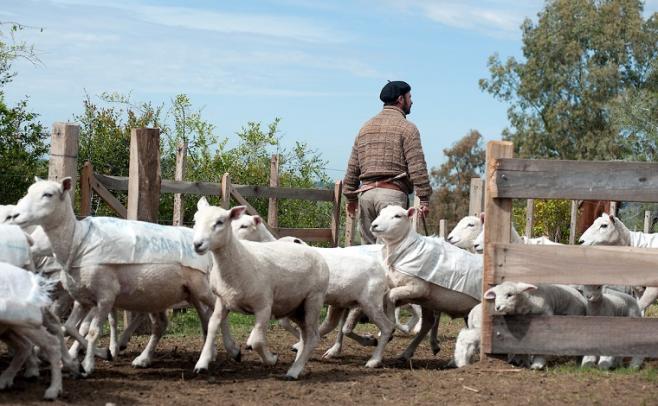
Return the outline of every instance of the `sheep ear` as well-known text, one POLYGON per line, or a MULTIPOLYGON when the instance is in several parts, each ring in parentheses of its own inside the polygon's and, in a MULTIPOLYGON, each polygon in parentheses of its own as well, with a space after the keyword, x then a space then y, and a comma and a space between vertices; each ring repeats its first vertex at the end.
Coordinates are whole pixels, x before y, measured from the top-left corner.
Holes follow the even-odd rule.
POLYGON ((414 207, 410 207, 407 211, 407 215, 410 219, 411 218, 415 215, 416 211, 416 208, 414 207))
POLYGON ((232 221, 242 216, 246 210, 246 206, 237 206, 230 209, 229 217, 232 221))
POLYGON ((253 218, 255 225, 258 225, 262 223, 262 219, 259 215, 255 215, 254 217, 253 215, 253 218))
POLYGON ((613 215, 608 215, 609 218, 612 224, 613 223, 614 225, 615 221, 615 216, 613 215))
POLYGON ((517 283, 517 286, 521 292, 528 291, 533 291, 538 289, 536 285, 525 283, 519 282, 521 283, 517 283))
POLYGON ((485 212, 481 212, 479 215, 481 223, 484 224, 485 222, 485 212))
POLYGON ((210 206, 207 200, 204 195, 204 197, 201 197, 197 203, 197 209, 200 210, 206 208, 210 206))
POLYGON ((43 181, 44 180, 38 177, 39 176, 34 176, 34 180, 35 184, 37 182, 43 181))
POLYGON ((484 294, 484 298, 486 299, 493 300, 496 298, 496 294, 494 290, 493 292, 493 289, 488 289, 484 294))
POLYGON ((62 196, 63 199, 63 193, 72 189, 72 178, 70 177, 66 177, 61 180, 62 196))

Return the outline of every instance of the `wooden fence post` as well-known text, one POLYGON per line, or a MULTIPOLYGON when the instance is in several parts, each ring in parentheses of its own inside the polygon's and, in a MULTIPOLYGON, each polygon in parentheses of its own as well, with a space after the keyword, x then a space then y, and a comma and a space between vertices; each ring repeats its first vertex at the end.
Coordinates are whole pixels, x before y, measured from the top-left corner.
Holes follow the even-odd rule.
POLYGON ((440 237, 445 239, 447 231, 446 232, 447 224, 447 220, 445 219, 440 219, 439 222, 439 235, 440 237))
MULTIPOLYGON (((485 205, 485 216, 486 220, 483 283, 483 295, 494 283, 495 269, 494 244, 502 242, 509 243, 511 235, 511 227, 512 199, 494 199, 492 191, 496 186, 496 172, 499 158, 513 158, 513 143, 505 141, 492 141, 487 144, 486 159, 486 171, 487 187, 485 205)), ((482 304, 481 361, 486 360, 492 351, 492 301, 483 299, 482 304)))
POLYGON ((576 231, 577 225, 578 204, 578 200, 571 200, 570 222, 569 244, 574 246, 576 237, 577 229, 576 231))
POLYGON ((532 231, 534 224, 534 199, 528 199, 527 202, 526 219, 525 236, 528 238, 532 238, 532 231))
MULTIPOLYGON (((160 128, 139 128, 131 130, 129 173, 127 219, 154 222, 158 221, 161 182, 160 159, 160 128)), ((137 331, 138 334, 149 334, 144 322, 137 331)), ((129 323, 131 316, 128 312, 124 312, 124 323, 129 323)))
POLYGON ((77 184, 78 171, 77 164, 79 144, 79 125, 69 123, 57 122, 52 125, 50 156, 48 171, 48 180, 59 181, 66 177, 72 177, 71 202, 75 195, 75 188, 77 184))
POLYGON ((93 175, 93 168, 92 164, 88 161, 86 161, 83 167, 82 172, 80 179, 80 211, 79 215, 82 217, 86 217, 91 215, 91 206, 92 194, 91 179, 93 175))
POLYGON ((617 216, 617 202, 615 201, 611 201, 610 204, 610 210, 609 214, 617 216))
POLYGON ((228 209, 230 207, 231 187, 231 183, 230 176, 227 172, 222 176, 221 187, 221 205, 224 209, 228 209))
MULTIPOLYGON (((176 154, 176 159, 175 176, 174 180, 179 181, 183 181, 185 176, 187 148, 187 143, 182 141, 177 145, 176 154)), ((184 226, 184 207, 181 193, 174 194, 173 219, 172 224, 175 226, 184 226)))
POLYGON ((651 227, 651 211, 645 211, 644 214, 644 223, 643 232, 646 233, 650 233, 651 227))
POLYGON ((472 215, 479 216, 484 210, 484 183, 485 183, 484 179, 478 178, 471 178, 470 188, 469 211, 468 215, 472 215))
MULTIPOLYGON (((278 203, 276 198, 270 196, 268 203, 268 208, 267 219, 268 225, 272 228, 278 228, 278 203)), ((271 187, 279 187, 279 156, 275 154, 271 158, 269 185, 271 187)))
POLYGON ((340 231, 340 219, 341 209, 342 187, 342 180, 340 180, 335 182, 334 193, 334 197, 332 211, 331 227, 332 237, 332 246, 337 247, 339 243, 340 231))

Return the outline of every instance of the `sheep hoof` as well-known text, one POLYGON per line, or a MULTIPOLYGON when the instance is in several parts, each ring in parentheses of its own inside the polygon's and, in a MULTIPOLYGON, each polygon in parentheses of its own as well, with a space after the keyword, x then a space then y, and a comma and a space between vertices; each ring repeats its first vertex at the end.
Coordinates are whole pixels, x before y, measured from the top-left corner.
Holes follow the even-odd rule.
POLYGON ((432 351, 433 355, 436 356, 440 351, 440 347, 438 346, 434 347, 433 346, 432 351))
POLYGON ((241 361, 242 354, 241 351, 238 351, 237 354, 232 357, 234 361, 238 362, 242 362, 241 361))
POLYGON ((247 351, 251 351, 252 349, 252 348, 251 344, 247 344, 245 347, 246 352, 247 351))
POLYGON ((2 390, 10 388, 13 384, 13 379, 1 379, 0 382, 0 390, 2 390))
POLYGON ((277 379, 285 381, 296 381, 297 379, 298 378, 285 374, 287 375, 277 375, 277 379))
POLYGON ((50 388, 45 392, 44 396, 44 400, 54 401, 59 395, 61 391, 59 389, 55 388, 50 388))
POLYGON ((127 349, 127 345, 121 345, 119 348, 119 352, 123 351, 127 349))
POLYGON ((113 357, 112 353, 109 348, 107 349, 106 350, 106 360, 109 361, 113 361, 113 357))
POLYGON ((382 362, 379 360, 370 360, 365 364, 366 368, 378 368, 382 367, 382 362))
POLYGON ((205 373, 208 373, 208 368, 206 367, 195 367, 194 369, 194 373, 198 375, 205 373))

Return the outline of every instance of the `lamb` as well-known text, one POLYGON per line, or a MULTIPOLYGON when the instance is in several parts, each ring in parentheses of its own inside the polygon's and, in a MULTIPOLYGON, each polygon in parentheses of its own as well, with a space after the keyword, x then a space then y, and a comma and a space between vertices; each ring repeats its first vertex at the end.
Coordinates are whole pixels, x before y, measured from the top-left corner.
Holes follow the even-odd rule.
MULTIPOLYGON (((122 228, 153 227, 163 234, 174 233, 180 236, 179 247, 192 255, 192 230, 115 219, 93 218, 77 221, 73 212, 69 192, 72 186, 71 178, 66 177, 60 182, 37 180, 30 187, 25 197, 20 200, 14 212, 14 222, 20 226, 41 225, 52 244, 53 251, 63 267, 62 283, 65 289, 88 310, 95 305, 96 309, 87 337, 88 345, 83 364, 86 376, 93 372, 95 364, 94 355, 100 332, 100 325, 114 306, 132 311, 151 313, 152 335, 145 349, 133 362, 134 367, 145 367, 150 365, 155 348, 167 325, 165 310, 186 299, 197 308, 205 331, 207 324, 207 315, 205 305, 212 308, 214 302, 206 274, 211 262, 209 256, 201 267, 195 268, 183 264, 194 259, 184 257, 171 260, 163 254, 170 254, 161 250, 163 263, 110 263, 112 258, 102 257, 97 262, 91 255, 96 247, 109 248, 109 240, 89 240, 87 233, 104 231, 103 227, 113 225, 113 237, 118 237, 122 228)), ((122 247, 136 253, 142 253, 135 245, 122 241, 122 247)), ((72 314, 67 323, 71 327, 80 320, 80 314, 72 314)))
MULTIPOLYGON (((612 291, 604 292, 602 285, 585 285, 583 288, 583 294, 587 300, 587 316, 594 316, 635 317, 641 317, 641 313, 637 301, 634 297, 620 292, 612 291)), ((606 370, 615 367, 621 363, 622 357, 605 356, 601 356, 598 362, 598 368, 606 370)), ((597 360, 597 356, 584 356, 581 366, 593 366, 597 360)), ((639 369, 644 361, 643 357, 633 357, 629 366, 634 369, 639 369)))
MULTIPOLYGON (((218 207, 211 207, 204 197, 197 204, 198 211, 194 215, 194 250, 201 255, 211 252, 214 262, 210 278, 213 291, 217 296, 203 349, 195 368, 196 373, 206 370, 214 352, 213 345, 218 325, 225 321, 229 311, 238 311, 255 315, 255 326, 246 342, 260 355, 265 365, 274 365, 278 358, 268 350, 266 343, 266 332, 272 315, 276 318, 289 317, 301 328, 302 348, 297 353, 295 361, 286 374, 286 379, 298 379, 313 350, 319 341, 318 322, 329 281, 329 272, 327 264, 320 254, 307 246, 282 242, 261 243, 238 240, 233 234, 231 223, 245 212, 245 206, 238 206, 228 210, 218 207)), ((230 336, 223 334, 224 345, 228 348, 236 348, 230 336)))
MULTIPOLYGON (((585 315, 587 304, 584 297, 574 288, 566 285, 535 285, 519 282, 505 282, 489 289, 484 294, 484 299, 494 300, 494 308, 497 313, 509 315, 516 314, 557 315, 585 315)), ((532 360, 531 369, 542 369, 547 365, 544 356, 535 355, 532 360)))
POLYGON ((473 363, 477 354, 479 353, 481 338, 482 308, 481 304, 477 304, 469 313, 467 323, 467 327, 460 330, 456 340, 454 358, 454 365, 458 368, 460 368, 473 363))
POLYGON ((446 241, 460 248, 467 250, 471 252, 475 252, 474 245, 475 240, 483 229, 484 221, 484 212, 479 216, 466 216, 461 219, 447 237, 446 241))
POLYGON ((58 320, 46 309, 50 303, 48 295, 52 285, 38 275, 31 273, 7 263, 0 263, 0 339, 14 350, 14 356, 9 366, 0 376, 0 390, 12 387, 15 375, 31 354, 33 346, 37 345, 47 358, 50 364, 51 372, 51 382, 43 397, 48 400, 55 400, 62 392, 62 381, 61 364, 77 375, 80 367, 67 354, 58 320))
MULTIPOLYGON (((365 345, 373 341, 377 343, 377 347, 371 359, 366 363, 367 367, 380 367, 384 349, 392 334, 394 325, 387 317, 384 310, 384 298, 388 289, 386 282, 385 270, 377 259, 362 253, 360 249, 342 248, 310 248, 322 255, 328 266, 329 272, 329 283, 325 298, 325 304, 331 305, 327 317, 327 321, 321 325, 319 333, 321 337, 333 330, 340 323, 341 329, 338 334, 334 346, 324 353, 323 358, 330 358, 339 355, 342 348, 342 338, 343 334, 365 345), (379 340, 359 336, 355 333, 345 324, 346 310, 357 305, 382 332, 379 340)), ((260 217, 243 215, 231 224, 238 238, 251 241, 258 241, 268 235, 259 230, 260 217)))
POLYGON ((422 305, 422 328, 401 356, 407 360, 411 358, 417 346, 435 322, 435 311, 457 316, 464 317, 478 304, 481 293, 482 263, 481 257, 456 247, 440 239, 419 236, 412 226, 411 220, 415 214, 415 208, 405 209, 399 206, 389 206, 383 209, 371 225, 371 232, 385 243, 382 251, 383 261, 386 267, 388 283, 391 289, 388 295, 389 311, 399 304, 414 303, 422 305))

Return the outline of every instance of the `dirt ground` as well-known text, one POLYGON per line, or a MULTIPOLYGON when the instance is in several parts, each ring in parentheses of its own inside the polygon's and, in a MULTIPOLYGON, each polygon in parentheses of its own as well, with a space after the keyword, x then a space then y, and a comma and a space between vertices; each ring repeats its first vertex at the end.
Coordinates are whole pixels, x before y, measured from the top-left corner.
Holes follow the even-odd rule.
MULTIPOLYGON (((64 394, 55 404, 107 405, 148 404, 157 405, 198 404, 340 404, 357 403, 470 404, 483 403, 496 405, 535 404, 658 404, 658 362, 652 361, 639 372, 624 370, 609 372, 576 369, 574 360, 553 361, 547 371, 538 372, 515 368, 498 360, 481 363, 462 369, 447 369, 461 322, 453 320, 440 334, 442 351, 434 357, 427 344, 421 345, 412 363, 404 363, 396 360, 411 338, 397 334, 387 347, 384 368, 372 370, 363 367, 373 348, 363 348, 346 339, 341 358, 325 360, 320 357, 330 345, 333 335, 323 340, 308 365, 301 380, 294 382, 282 381, 277 377, 284 374, 295 357, 289 348, 294 342, 291 336, 277 326, 273 326, 268 336, 273 350, 279 354, 279 363, 273 367, 264 367, 254 352, 244 350, 241 363, 226 360, 226 353, 220 350, 218 361, 212 364, 208 375, 196 376, 192 371, 202 345, 200 337, 167 336, 161 341, 154 365, 147 369, 133 369, 130 364, 145 343, 146 337, 137 337, 115 362, 97 361, 97 370, 90 378, 75 380, 65 376, 64 394)), ((17 377, 13 388, 0 393, 0 404, 40 404, 50 374, 44 367, 41 377, 36 382, 17 377)), ((0 349, 0 369, 5 370, 9 360, 4 347, 0 349)), ((235 334, 243 343, 245 334, 235 334)), ((373 328, 367 325, 360 330, 373 328)))

